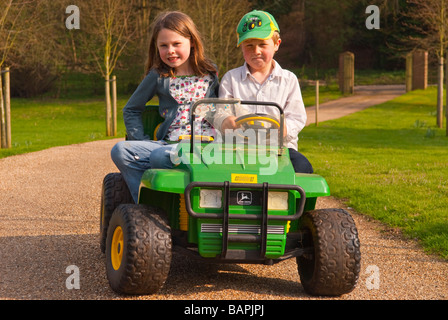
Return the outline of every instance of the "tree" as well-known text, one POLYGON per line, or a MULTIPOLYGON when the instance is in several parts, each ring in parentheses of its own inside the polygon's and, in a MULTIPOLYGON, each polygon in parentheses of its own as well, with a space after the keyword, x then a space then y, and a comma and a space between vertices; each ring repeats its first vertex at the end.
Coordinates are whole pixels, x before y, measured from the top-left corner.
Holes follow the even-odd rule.
POLYGON ((64 41, 70 33, 67 29, 63 20, 66 6, 62 0, 57 1, 41 1, 31 2, 25 1, 28 5, 23 9, 20 25, 27 28, 19 35, 7 61, 9 66, 14 69, 13 76, 11 80, 11 94, 15 96, 26 97, 36 96, 50 90, 65 70, 66 66, 70 61, 70 46, 64 41))
POLYGON ((437 113, 437 126, 442 129, 443 115, 443 76, 444 57, 448 41, 448 29, 446 25, 448 21, 448 0, 406 0, 411 6, 407 14, 415 21, 407 25, 417 31, 422 36, 408 38, 416 46, 427 50, 436 54, 438 61, 438 74, 437 113))
POLYGON ((12 0, 0 0, 0 7, 2 11, 0 15, 0 143, 2 148, 11 148, 11 133, 9 97, 9 67, 6 74, 1 70, 12 49, 15 46, 18 35, 25 30, 26 26, 22 17, 25 7, 29 3, 21 2, 15 2, 12 0), (2 78, 6 80, 5 86, 2 82, 2 78), (7 76, 3 77, 3 72, 7 76), (5 93, 4 89, 8 88, 5 93))
POLYGON ((306 35, 305 48, 306 56, 303 58, 305 63, 321 68, 325 68, 337 66, 339 53, 343 51, 348 40, 357 32, 350 24, 352 16, 353 1, 345 0, 336 1, 314 0, 305 0, 305 29, 306 35))
POLYGON ((114 105, 112 109, 111 101, 111 81, 116 79, 110 77, 117 65, 118 60, 129 43, 135 40, 134 35, 136 31, 135 22, 132 15, 135 11, 135 1, 131 0, 126 1, 116 0, 92 0, 85 3, 80 7, 83 17, 82 32, 77 35, 81 40, 77 50, 80 49, 85 57, 83 63, 85 68, 90 68, 94 66, 96 70, 100 72, 105 81, 106 128, 106 136, 116 136, 116 91, 112 93, 114 100, 114 105))
POLYGON ((252 8, 258 10, 263 10, 268 12, 274 16, 277 21, 281 16, 286 15, 292 11, 294 5, 297 3, 297 0, 248 0, 252 4, 252 8))
POLYGON ((251 10, 248 1, 238 0, 176 0, 173 7, 188 14, 194 21, 203 38, 206 54, 211 59, 217 64, 220 76, 231 69, 242 65, 242 59, 241 50, 236 47, 237 41, 236 29, 240 20, 247 12, 251 10))

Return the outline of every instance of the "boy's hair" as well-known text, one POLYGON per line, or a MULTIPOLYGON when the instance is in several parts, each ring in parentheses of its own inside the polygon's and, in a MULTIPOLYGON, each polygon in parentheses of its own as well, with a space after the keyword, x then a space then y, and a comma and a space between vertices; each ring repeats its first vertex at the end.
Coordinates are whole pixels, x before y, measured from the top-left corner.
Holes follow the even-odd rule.
POLYGON ((152 24, 148 56, 146 67, 146 74, 150 72, 151 69, 155 69, 162 76, 174 76, 174 70, 162 61, 157 46, 157 39, 159 32, 163 29, 168 29, 177 33, 190 40, 192 46, 189 60, 196 75, 204 76, 208 74, 217 72, 216 68, 212 62, 205 57, 203 44, 197 27, 189 16, 179 11, 170 11, 159 14, 152 24))
POLYGON ((277 43, 280 38, 280 33, 277 31, 276 30, 273 34, 272 38, 271 39, 275 42, 273 43, 277 43))

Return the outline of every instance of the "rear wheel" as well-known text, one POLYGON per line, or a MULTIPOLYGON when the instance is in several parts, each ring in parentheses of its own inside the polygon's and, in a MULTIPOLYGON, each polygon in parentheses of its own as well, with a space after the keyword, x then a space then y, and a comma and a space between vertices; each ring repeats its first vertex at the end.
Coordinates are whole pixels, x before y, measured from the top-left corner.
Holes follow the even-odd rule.
POLYGON ((303 242, 306 247, 313 247, 312 253, 307 253, 297 258, 298 269, 302 285, 307 293, 314 295, 319 295, 336 296, 351 292, 356 285, 359 276, 361 256, 357 229, 351 216, 347 211, 340 209, 322 209, 306 212, 302 218, 302 229, 307 230, 309 235, 303 242))
POLYGON ((108 227, 110 219, 116 207, 121 204, 134 203, 134 202, 130 193, 127 185, 124 179, 120 173, 110 173, 105 176, 103 181, 101 197, 100 220, 100 244, 101 252, 105 253, 105 245, 107 234, 108 227))
POLYGON ((165 213, 157 208, 143 205, 128 205, 119 205, 110 219, 106 244, 106 271, 111 288, 118 293, 129 294, 151 294, 156 293, 166 281, 170 268, 172 253, 171 231, 165 213))

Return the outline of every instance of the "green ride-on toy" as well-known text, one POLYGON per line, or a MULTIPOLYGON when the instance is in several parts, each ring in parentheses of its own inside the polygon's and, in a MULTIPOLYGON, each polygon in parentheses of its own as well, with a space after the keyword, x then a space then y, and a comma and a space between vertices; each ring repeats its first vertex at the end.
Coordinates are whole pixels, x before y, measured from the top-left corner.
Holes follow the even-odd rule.
MULTIPOLYGON (((141 179, 138 203, 134 203, 121 173, 110 173, 103 180, 100 225, 100 249, 105 253, 107 276, 112 290, 124 294, 154 294, 163 286, 169 273, 173 250, 205 262, 271 265, 292 258, 296 258, 301 283, 305 291, 312 295, 342 295, 353 290, 358 280, 361 255, 357 229, 349 213, 341 209, 315 209, 317 198, 331 194, 324 178, 316 174, 295 173, 290 160, 288 148, 283 145, 283 129, 285 120, 282 109, 275 103, 252 102, 233 99, 203 99, 191 105, 191 135, 183 136, 173 147, 170 157, 175 165, 173 169, 148 169, 141 179), (236 115, 237 130, 221 132, 214 128, 213 136, 195 135, 205 120, 218 129, 217 120, 229 115, 236 115)), ((157 124, 162 121, 155 106, 147 106, 142 118, 146 133, 154 140, 157 124)))

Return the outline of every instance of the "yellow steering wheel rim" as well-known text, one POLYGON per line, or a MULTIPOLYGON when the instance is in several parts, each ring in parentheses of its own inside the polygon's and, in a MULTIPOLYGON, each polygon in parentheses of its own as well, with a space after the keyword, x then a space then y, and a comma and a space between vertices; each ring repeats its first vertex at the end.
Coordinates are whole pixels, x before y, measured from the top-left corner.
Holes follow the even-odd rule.
POLYGON ((275 130, 276 129, 280 127, 280 122, 272 118, 263 116, 253 115, 255 116, 251 116, 244 118, 240 119, 236 119, 235 123, 237 124, 235 125, 241 125, 239 124, 246 123, 256 121, 265 121, 270 123, 276 126, 275 130))

